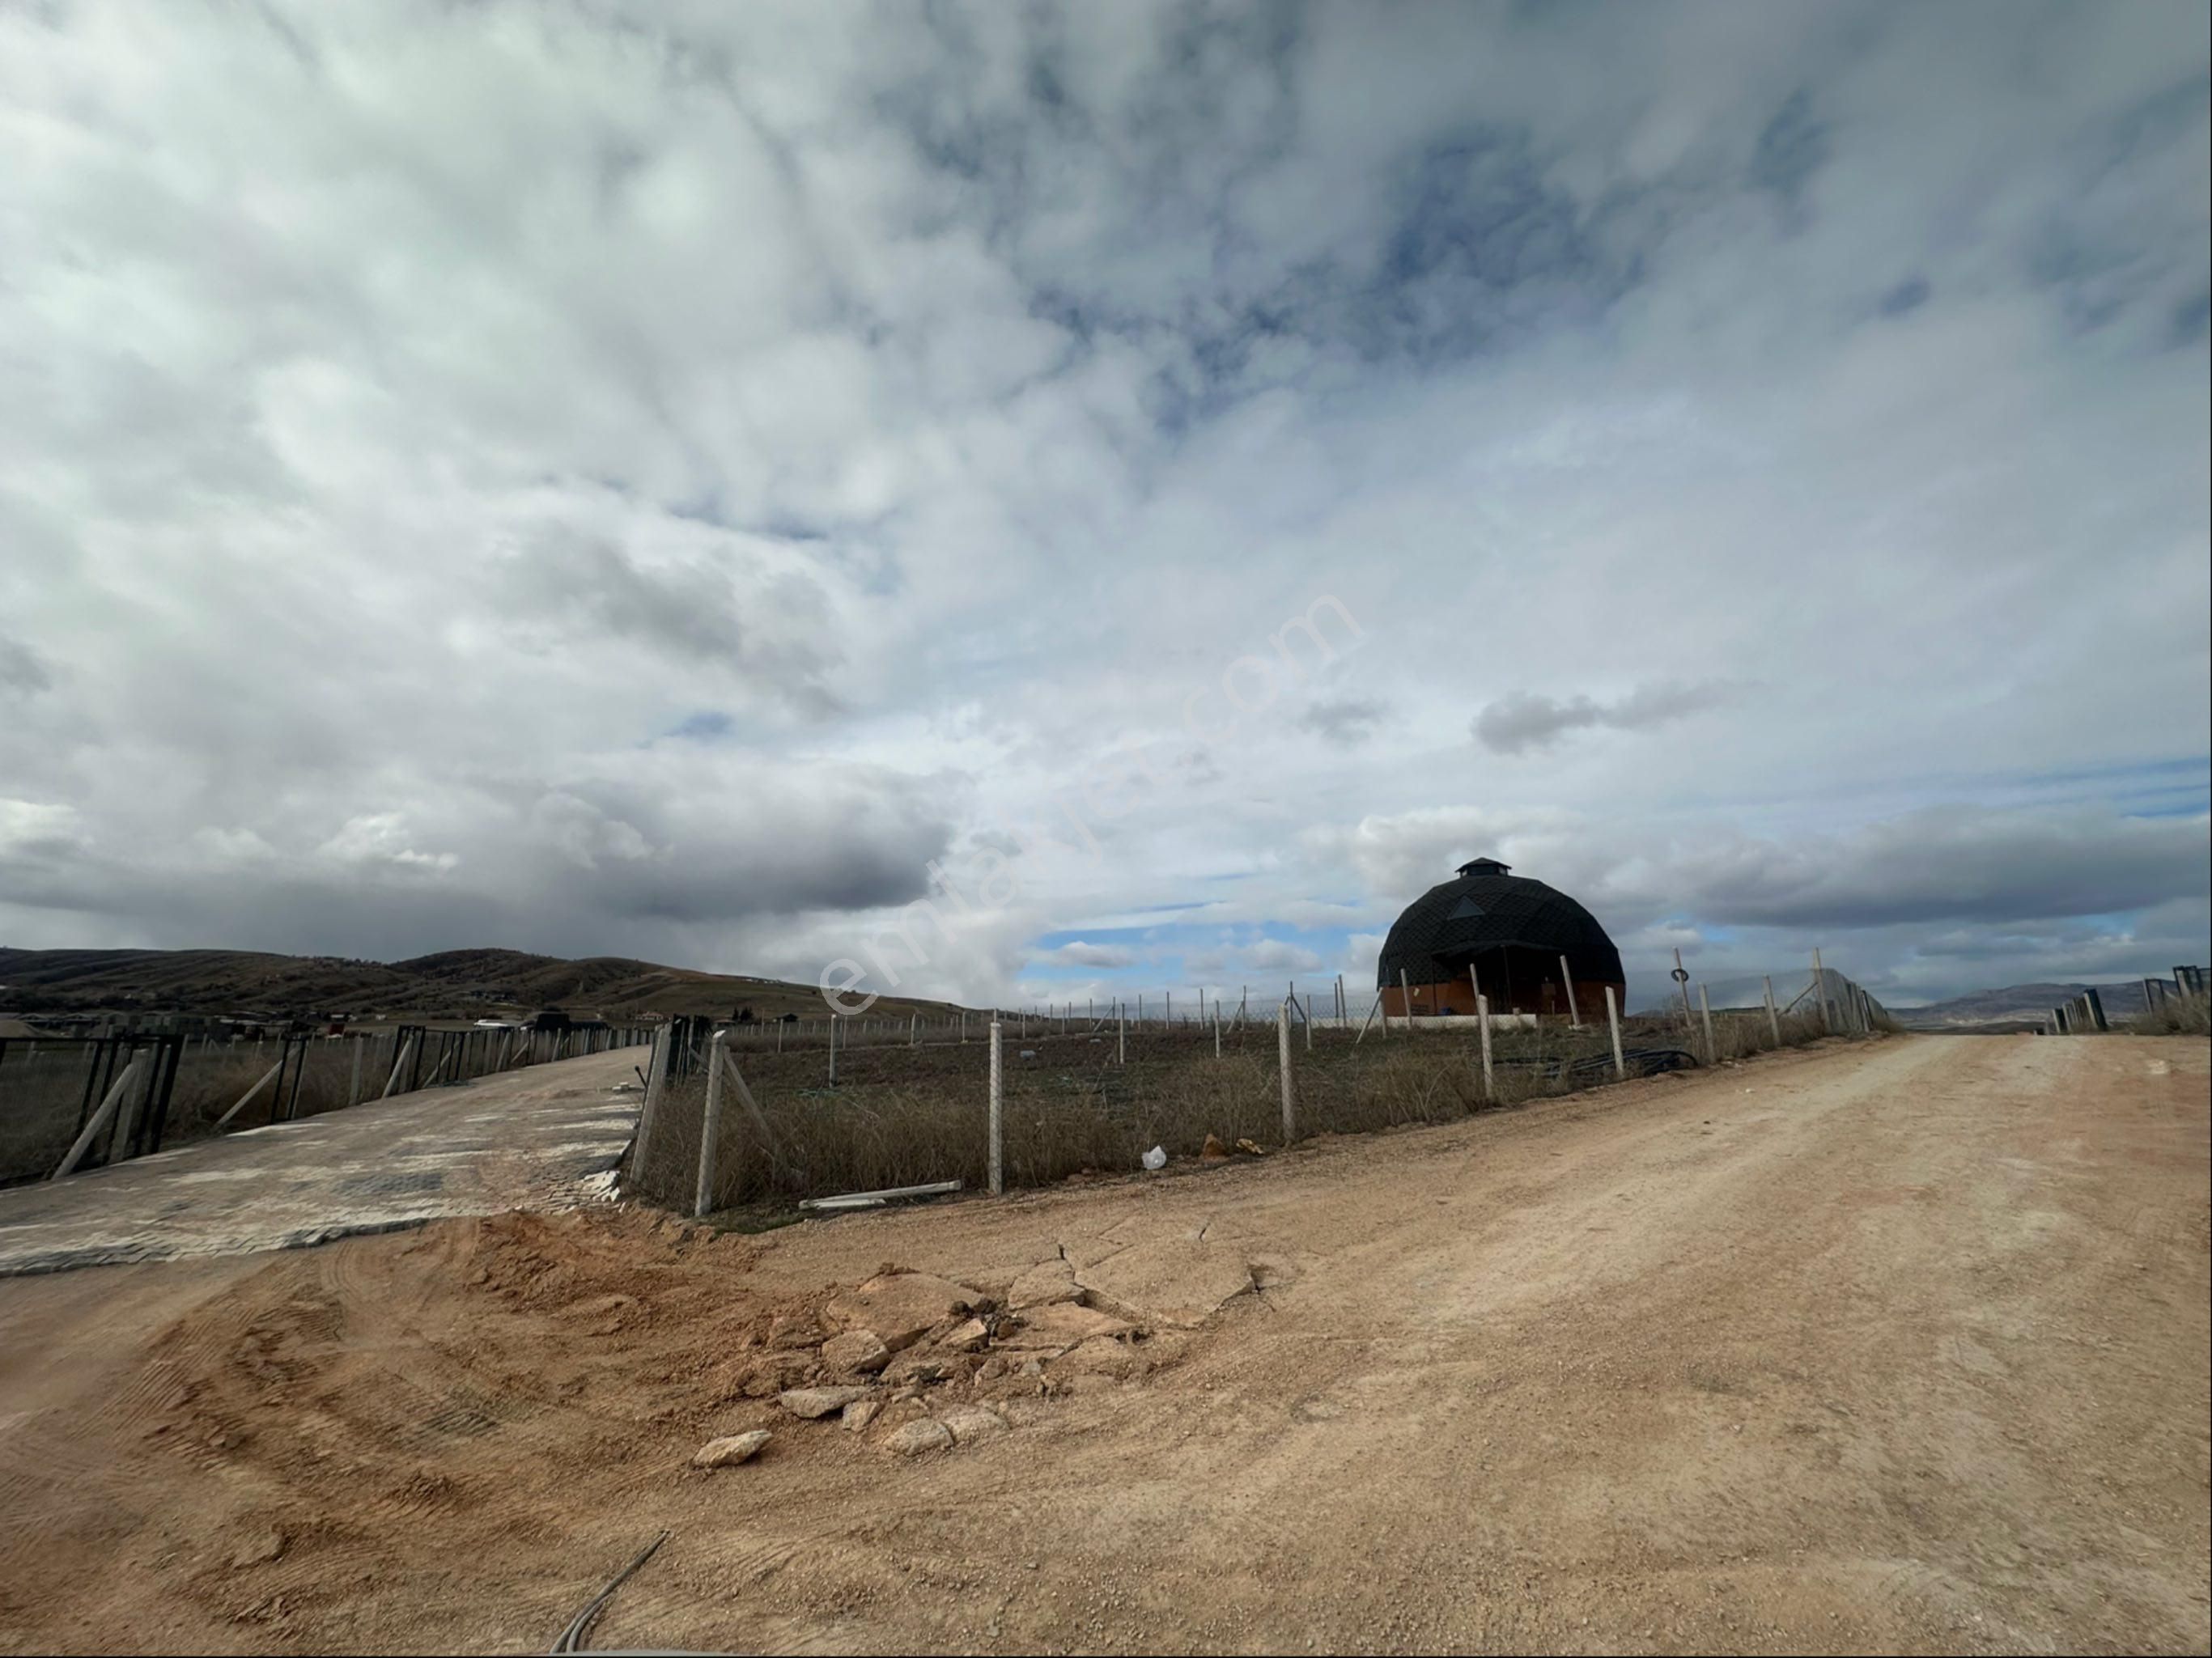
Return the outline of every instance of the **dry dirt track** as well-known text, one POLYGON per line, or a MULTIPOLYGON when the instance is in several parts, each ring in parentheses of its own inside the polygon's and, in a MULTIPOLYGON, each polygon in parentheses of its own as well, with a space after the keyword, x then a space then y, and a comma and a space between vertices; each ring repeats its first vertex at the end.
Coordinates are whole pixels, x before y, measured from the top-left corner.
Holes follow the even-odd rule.
POLYGON ((538 1649, 642 1541, 674 1533, 593 1631, 596 1644, 720 1649, 2206 1649, 2208 1643, 2208 1048, 2202 1041, 1916 1037, 1766 1059, 1688 1081, 1659 1079, 1458 1125, 1326 1145, 1216 1173, 815 1224, 753 1241, 688 1239, 609 1222, 455 1222, 254 1261, 180 1262, 0 1283, 0 1649, 538 1649), (998 1286, 1035 1260, 1179 1241, 1256 1264, 1260 1281, 1148 1377, 1016 1404, 1003 1438, 908 1463, 833 1426, 787 1424, 759 1464, 707 1476, 684 1466, 700 1437, 768 1419, 772 1406, 732 1400, 718 1365, 741 1316, 892 1262, 998 1286))

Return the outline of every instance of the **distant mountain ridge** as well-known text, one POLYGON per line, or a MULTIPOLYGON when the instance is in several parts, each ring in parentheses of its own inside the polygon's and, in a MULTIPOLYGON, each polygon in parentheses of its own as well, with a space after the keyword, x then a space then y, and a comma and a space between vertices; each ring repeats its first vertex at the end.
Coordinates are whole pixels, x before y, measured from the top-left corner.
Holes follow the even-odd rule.
POLYGON ((2040 1019, 2052 1009, 2094 987, 2108 1019, 2115 1022, 2134 1017, 2145 1011, 2146 997, 2140 979, 2106 982, 2036 982, 1975 992, 1940 1002, 1893 1010, 1893 1017, 1908 1028, 1933 1029, 2014 1020, 2040 1019))
MULTIPOLYGON (((624 1019, 646 1012, 729 1016, 749 1006, 756 1018, 823 1017, 825 1005, 814 987, 775 980, 712 974, 622 957, 561 958, 500 948, 447 950, 393 963, 222 950, 27 950, 0 946, 0 1015, 108 1011, 224 1014, 472 1017, 560 1007, 624 1019)), ((951 1012, 952 1005, 886 997, 872 1011, 884 1015, 951 1012)))

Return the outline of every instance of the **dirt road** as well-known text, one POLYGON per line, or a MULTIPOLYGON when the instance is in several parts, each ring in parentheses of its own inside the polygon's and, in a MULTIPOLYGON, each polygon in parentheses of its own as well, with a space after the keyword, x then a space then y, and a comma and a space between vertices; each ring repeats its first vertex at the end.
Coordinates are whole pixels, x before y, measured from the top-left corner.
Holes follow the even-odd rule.
POLYGON ((1919 1037, 1801 1054, 1192 1174, 714 1238, 617 1214, 459 1221, 253 1260, 183 1261, 0 1282, 0 1649, 543 1649, 577 1606, 659 1529, 672 1534, 592 1632, 596 1645, 729 1650, 2206 1649, 2208 1643, 2208 1047, 2199 1040, 1919 1037), (1001 1294, 1027 1268, 1065 1260, 1158 1319, 1129 1375, 1001 1379, 1002 1435, 916 1460, 741 1394, 748 1363, 814 1315, 823 1291, 896 1263, 1001 1294), (687 1467, 702 1438, 758 1424, 777 1435, 758 1462, 708 1474, 687 1467), (1186 1330, 1204 1284, 1255 1283, 1186 1330))

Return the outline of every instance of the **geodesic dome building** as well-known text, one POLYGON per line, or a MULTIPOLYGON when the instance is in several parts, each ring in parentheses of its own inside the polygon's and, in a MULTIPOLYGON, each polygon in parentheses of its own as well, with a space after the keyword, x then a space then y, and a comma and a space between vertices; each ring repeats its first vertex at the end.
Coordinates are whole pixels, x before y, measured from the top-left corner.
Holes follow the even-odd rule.
POLYGON ((1602 1019, 1607 986, 1626 1004, 1626 984, 1619 952, 1601 926, 1578 902, 1539 881, 1511 876, 1508 865, 1484 857, 1459 866, 1457 878, 1434 887, 1406 908, 1389 931, 1378 959, 1378 987, 1389 1015, 1474 1014, 1478 985, 1492 1011, 1567 1015, 1567 986, 1571 981, 1575 1010, 1584 1020, 1602 1019))

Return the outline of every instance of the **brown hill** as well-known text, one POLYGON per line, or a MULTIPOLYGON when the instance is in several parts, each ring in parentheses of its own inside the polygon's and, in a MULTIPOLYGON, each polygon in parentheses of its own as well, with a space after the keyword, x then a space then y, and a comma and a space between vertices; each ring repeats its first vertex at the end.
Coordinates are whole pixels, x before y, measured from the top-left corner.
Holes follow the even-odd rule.
MULTIPOLYGON (((445 951, 395 963, 230 950, 35 950, 0 947, 0 1015, 109 1011, 147 1013, 408 1016, 445 1018, 520 1014, 551 1007, 622 1021, 644 1013, 732 1016, 744 1007, 757 1019, 822 1017, 825 1005, 814 987, 775 980, 712 974, 616 957, 570 960, 501 949, 445 951)), ((951 1004, 887 996, 872 1011, 885 1015, 948 1013, 951 1004)))
POLYGON ((2041 1021, 2052 1008, 2095 987, 2108 1019, 2115 1023, 2140 1015, 2145 1009, 2145 994, 2140 979, 2092 985, 2087 982, 2037 982, 1984 990, 1919 1006, 1893 1010, 1899 1022, 1910 1029, 1945 1029, 1985 1024, 2041 1021))

